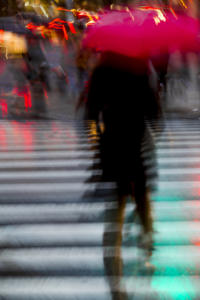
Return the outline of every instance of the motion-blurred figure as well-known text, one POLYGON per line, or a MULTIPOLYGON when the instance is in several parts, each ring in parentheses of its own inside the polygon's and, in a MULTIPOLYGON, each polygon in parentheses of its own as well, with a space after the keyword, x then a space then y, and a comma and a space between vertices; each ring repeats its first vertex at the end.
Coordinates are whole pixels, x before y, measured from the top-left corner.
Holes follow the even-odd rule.
POLYGON ((115 181, 117 184, 120 204, 125 202, 128 194, 134 196, 138 212, 143 228, 145 234, 152 234, 152 220, 150 210, 149 195, 147 189, 147 178, 144 167, 144 160, 141 155, 141 147, 147 134, 148 129, 145 120, 150 119, 156 120, 160 115, 160 108, 158 99, 150 85, 149 86, 148 67, 142 62, 135 61, 131 58, 131 64, 135 63, 136 68, 131 71, 129 60, 130 59, 113 53, 104 55, 100 65, 97 66, 92 75, 89 87, 87 107, 88 111, 88 118, 94 120, 99 124, 99 118, 101 113, 104 125, 104 130, 101 134, 101 157, 103 172, 103 180, 108 181, 115 181))
MULTIPOLYGON (((135 201, 137 211, 142 227, 142 231, 140 243, 141 247, 145 248, 147 255, 147 261, 151 254, 153 227, 152 220, 150 200, 148 185, 148 178, 145 166, 145 159, 142 153, 142 146, 152 140, 146 124, 146 120, 157 120, 160 116, 160 109, 158 100, 154 90, 150 87, 148 73, 148 66, 143 62, 112 53, 105 53, 100 63, 95 69, 91 77, 88 94, 87 108, 88 114, 88 119, 95 120, 98 125, 102 119, 104 130, 100 132, 100 146, 101 160, 103 172, 102 181, 116 182, 118 192, 117 209, 116 214, 117 232, 112 243, 114 247, 114 255, 113 262, 108 261, 105 255, 105 269, 110 278, 114 276, 119 279, 122 275, 122 262, 121 257, 122 231, 126 202, 129 196, 135 201)), ((111 241, 109 238, 109 230, 105 229, 104 240, 104 247, 111 246, 111 241)), ((126 299, 123 291, 113 294, 113 299, 126 299)), ((118 283, 114 282, 110 282, 111 288, 118 283)))
POLYGON ((128 197, 135 201, 137 213, 141 222, 142 228, 139 244, 146 251, 146 266, 153 270, 149 262, 152 251, 153 237, 153 225, 150 201, 150 175, 149 162, 155 161, 154 146, 151 130, 148 124, 153 124, 153 128, 161 115, 161 111, 158 98, 159 86, 156 82, 151 87, 150 82, 154 83, 154 78, 149 74, 154 70, 155 76, 165 87, 165 77, 169 56, 176 48, 183 54, 193 51, 199 51, 198 32, 198 21, 185 15, 174 16, 172 13, 148 7, 143 10, 139 9, 119 8, 106 12, 94 26, 88 31, 83 40, 83 47, 103 54, 100 64, 93 70, 89 86, 87 105, 88 119, 95 120, 98 125, 102 121, 104 126, 100 126, 100 150, 103 173, 102 180, 117 183, 118 197, 116 215, 116 226, 110 230, 105 229, 104 240, 104 249, 108 246, 114 246, 113 263, 108 267, 106 254, 104 255, 105 269, 112 292, 118 291, 122 293, 112 294, 113 299, 125 299, 124 290, 121 286, 122 266, 121 254, 122 232, 126 202, 128 197), (113 230, 118 231, 114 238, 111 242, 106 234, 113 230), (155 70, 164 73, 156 76, 155 70), (117 281, 112 281, 117 276, 117 281))

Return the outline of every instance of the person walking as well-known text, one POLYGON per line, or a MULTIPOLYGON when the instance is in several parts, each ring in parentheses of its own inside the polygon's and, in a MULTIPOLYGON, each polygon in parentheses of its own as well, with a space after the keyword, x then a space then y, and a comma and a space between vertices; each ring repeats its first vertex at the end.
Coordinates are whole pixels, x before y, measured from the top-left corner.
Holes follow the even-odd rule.
POLYGON ((98 125, 101 114, 104 126, 104 130, 101 134, 100 141, 100 146, 101 160, 103 172, 102 181, 116 181, 120 203, 124 203, 129 194, 134 198, 144 234, 151 234, 153 229, 150 208, 149 194, 147 185, 148 179, 146 172, 144 159, 141 154, 143 144, 148 135, 148 140, 150 136, 145 120, 156 120, 160 118, 161 112, 159 101, 154 89, 149 85, 149 72, 147 62, 130 59, 121 55, 110 53, 106 53, 102 58, 100 63, 94 70, 89 85, 87 105, 88 119, 95 120, 98 125))
MULTIPOLYGON (((147 121, 157 120, 161 118, 161 109, 157 93, 150 85, 148 63, 144 61, 136 60, 118 54, 110 53, 104 53, 101 58, 99 63, 93 71, 88 88, 88 96, 86 104, 87 118, 96 122, 97 126, 102 121, 104 126, 98 126, 104 130, 100 130, 100 156, 102 171, 102 181, 115 182, 117 187, 117 207, 115 213, 115 221, 117 225, 117 230, 113 238, 110 231, 106 227, 104 232, 103 245, 105 250, 112 244, 114 250, 113 259, 104 254, 104 262, 106 273, 108 274, 109 281, 115 278, 115 282, 110 282, 111 290, 117 279, 117 285, 120 285, 120 279, 122 275, 122 261, 121 256, 122 234, 124 219, 124 214, 127 201, 130 197, 134 201, 141 226, 140 246, 146 250, 147 257, 146 264, 150 266, 149 261, 152 252, 153 240, 153 223, 151 211, 149 178, 147 174, 146 163, 142 150, 144 146, 151 148, 151 156, 154 156, 153 149, 153 142, 147 125, 147 121)), ((113 292, 112 299, 126 299, 125 292, 121 291, 120 293, 113 292)))

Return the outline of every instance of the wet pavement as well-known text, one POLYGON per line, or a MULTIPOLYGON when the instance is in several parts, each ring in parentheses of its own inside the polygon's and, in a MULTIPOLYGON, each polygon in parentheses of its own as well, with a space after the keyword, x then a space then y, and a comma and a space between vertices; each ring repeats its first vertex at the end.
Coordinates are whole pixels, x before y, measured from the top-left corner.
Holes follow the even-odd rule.
POLYGON ((123 231, 122 257, 123 261, 123 275, 120 279, 124 294, 119 293, 119 277, 114 279, 104 263, 111 261, 114 254, 112 238, 109 245, 105 245, 103 237, 106 231, 111 237, 115 234, 116 193, 114 184, 100 184, 98 180, 101 172, 98 166, 98 140, 92 123, 84 124, 80 121, 32 120, 20 121, 5 120, 0 122, 0 283, 0 299, 21 299, 103 299, 107 300, 116 299, 200 299, 199 263, 200 259, 200 225, 199 221, 200 211, 200 141, 199 120, 186 120, 174 119, 166 120, 164 130, 161 130, 164 124, 157 124, 154 135, 156 140, 159 172, 158 189, 151 194, 154 220, 154 249, 150 262, 155 268, 146 268, 145 263, 145 254, 139 243, 140 227, 134 216, 134 206, 129 202, 126 209, 126 219, 123 231), (110 280, 115 280, 111 290, 110 280))

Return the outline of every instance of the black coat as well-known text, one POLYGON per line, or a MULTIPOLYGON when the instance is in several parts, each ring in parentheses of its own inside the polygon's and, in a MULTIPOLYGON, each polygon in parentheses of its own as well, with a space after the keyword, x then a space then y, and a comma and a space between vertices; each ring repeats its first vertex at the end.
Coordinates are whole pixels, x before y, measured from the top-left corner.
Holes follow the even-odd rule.
MULTIPOLYGON (((103 171, 103 180, 113 181, 117 182, 118 186, 122 193, 130 193, 130 182, 134 181, 136 185, 144 189, 147 183, 147 175, 145 167, 144 157, 141 155, 142 147, 146 137, 150 137, 146 123, 146 119, 157 119, 160 111, 156 95, 151 88, 149 84, 149 79, 147 74, 138 74, 115 67, 106 65, 100 65, 94 71, 92 75, 89 87, 87 107, 88 118, 98 122, 100 113, 102 114, 105 129, 100 140, 101 159, 103 171)), ((151 156, 154 156, 153 149, 151 140, 151 156)))

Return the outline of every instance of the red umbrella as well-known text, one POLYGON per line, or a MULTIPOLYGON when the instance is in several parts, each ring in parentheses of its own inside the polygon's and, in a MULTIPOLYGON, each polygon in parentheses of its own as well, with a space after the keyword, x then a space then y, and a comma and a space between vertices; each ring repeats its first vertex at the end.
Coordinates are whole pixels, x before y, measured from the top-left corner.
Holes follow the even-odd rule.
POLYGON ((106 52, 111 52, 138 59, 147 60, 150 58, 154 60, 158 63, 168 54, 177 50, 186 53, 190 51, 200 51, 199 32, 199 22, 195 19, 183 14, 175 15, 169 12, 171 11, 164 12, 159 9, 127 9, 117 11, 111 11, 100 16, 100 20, 87 31, 83 41, 83 47, 94 49, 96 51, 105 53, 106 52))

